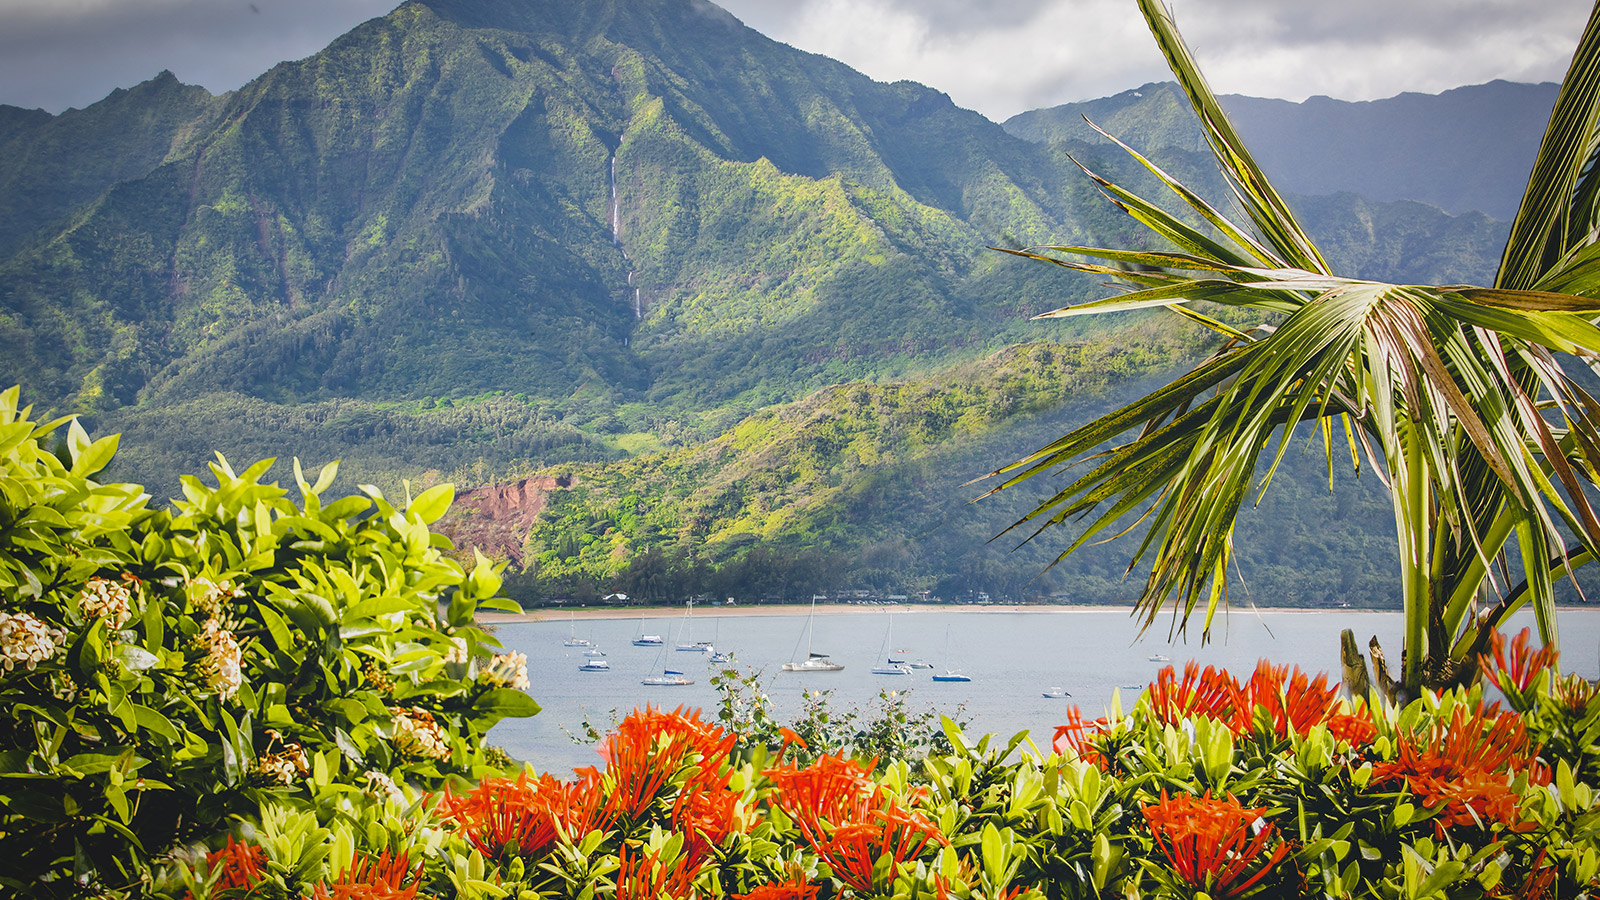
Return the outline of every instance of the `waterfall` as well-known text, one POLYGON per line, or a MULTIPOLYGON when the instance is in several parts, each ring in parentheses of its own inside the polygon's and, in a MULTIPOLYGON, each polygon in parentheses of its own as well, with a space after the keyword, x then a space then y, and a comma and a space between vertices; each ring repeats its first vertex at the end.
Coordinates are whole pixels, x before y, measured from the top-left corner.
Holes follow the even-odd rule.
POLYGON ((612 154, 610 161, 610 184, 611 206, 611 222, 614 244, 620 247, 620 221, 619 214, 620 210, 617 187, 616 172, 616 155, 612 154))
POLYGON ((642 318, 642 313, 640 297, 640 289, 636 287, 634 290, 635 310, 636 318, 642 318))

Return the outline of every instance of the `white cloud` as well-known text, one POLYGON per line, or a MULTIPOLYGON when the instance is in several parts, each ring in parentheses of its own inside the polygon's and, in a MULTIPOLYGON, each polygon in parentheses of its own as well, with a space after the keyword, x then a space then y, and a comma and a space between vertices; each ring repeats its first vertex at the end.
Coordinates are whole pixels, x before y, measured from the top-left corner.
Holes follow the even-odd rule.
MULTIPOLYGON (((1587 0, 1171 0, 1178 21, 1218 91, 1296 100, 1318 93, 1346 99, 1374 99, 1408 90, 1433 91, 1500 78, 1523 81, 1559 80, 1589 9, 1587 0)), ((1170 76, 1131 0, 728 0, 721 4, 756 29, 803 49, 834 56, 880 80, 917 80, 949 93, 957 102, 999 120, 1026 109, 1101 96, 1170 76)), ((0 103, 61 108, 93 102, 115 87, 132 85, 165 68, 216 91, 233 89, 282 60, 309 56, 364 19, 387 13, 399 0, 0 0, 0 103)))
MULTIPOLYGON (((1317 93, 1353 100, 1383 98, 1406 90, 1431 92, 1500 78, 1521 81, 1560 80, 1590 8, 1587 0, 1352 0, 1309 3, 1280 0, 1174 0, 1174 15, 1217 91, 1298 100, 1317 93)), ((881 80, 914 79, 946 91, 959 103, 1001 119, 1025 109, 1096 97, 1170 76, 1131 0, 1002 0, 997 4, 971 4, 965 16, 952 16, 949 5, 912 0, 724 0, 729 10, 777 39, 839 59, 881 80)))

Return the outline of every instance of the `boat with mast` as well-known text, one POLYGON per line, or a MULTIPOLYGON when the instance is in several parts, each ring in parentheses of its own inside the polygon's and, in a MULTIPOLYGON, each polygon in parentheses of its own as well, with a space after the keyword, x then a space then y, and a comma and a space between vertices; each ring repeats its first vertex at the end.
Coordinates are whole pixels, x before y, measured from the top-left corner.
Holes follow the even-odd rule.
POLYGON ((660 635, 656 635, 645 633, 645 613, 641 611, 640 635, 632 641, 633 646, 654 647, 663 646, 664 643, 660 635))
POLYGON ((682 652, 693 652, 710 653, 714 652, 713 643, 706 641, 692 642, 692 613, 694 602, 692 598, 686 602, 686 611, 683 630, 681 638, 682 642, 677 645, 675 649, 682 652))
MULTIPOLYGON (((659 669, 660 674, 651 674, 644 677, 640 683, 646 686, 686 686, 695 683, 686 677, 682 671, 664 667, 666 645, 662 644, 652 667, 659 669)), ((670 627, 668 637, 670 642, 670 627)))
POLYGON ((807 657, 798 663, 792 660, 781 667, 783 672, 830 672, 844 670, 844 665, 832 662, 827 654, 814 652, 813 647, 814 630, 815 598, 813 598, 811 612, 808 617, 805 632, 807 639, 807 657))
POLYGON ((569 610, 569 637, 563 641, 563 646, 571 648, 588 647, 592 646, 592 642, 587 639, 577 637, 575 633, 575 614, 569 610))
POLYGON ((935 674, 931 677, 934 682, 970 682, 972 678, 948 667, 950 628, 947 624, 945 651, 945 664, 946 670, 943 675, 935 674))
POLYGON ((887 651, 892 637, 893 612, 888 615, 888 624, 885 636, 878 655, 885 662, 872 666, 871 674, 906 676, 911 674, 911 667, 906 663, 889 658, 887 651))

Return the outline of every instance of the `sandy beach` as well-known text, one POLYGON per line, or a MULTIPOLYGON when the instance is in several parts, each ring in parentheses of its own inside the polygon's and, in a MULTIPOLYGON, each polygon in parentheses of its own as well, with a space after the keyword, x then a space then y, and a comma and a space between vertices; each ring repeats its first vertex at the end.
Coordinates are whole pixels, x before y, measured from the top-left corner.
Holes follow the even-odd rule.
MULTIPOLYGON (((1076 605, 922 604, 860 605, 844 603, 817 604, 814 611, 818 615, 868 615, 888 613, 905 614, 963 612, 1035 613, 1044 614, 1086 612, 1132 612, 1132 606, 1076 605)), ((677 619, 683 615, 682 607, 572 607, 539 609, 521 613, 479 612, 478 621, 487 624, 606 619, 677 619)), ((814 608, 808 604, 765 604, 726 606, 697 606, 697 618, 731 617, 802 616, 810 614, 814 608)))

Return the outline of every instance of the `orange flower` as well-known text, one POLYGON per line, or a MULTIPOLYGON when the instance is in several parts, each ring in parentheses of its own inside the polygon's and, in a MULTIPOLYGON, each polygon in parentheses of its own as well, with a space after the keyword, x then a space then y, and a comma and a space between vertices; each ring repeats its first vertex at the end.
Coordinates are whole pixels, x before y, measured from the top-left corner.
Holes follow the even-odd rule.
POLYGON ((944 841, 935 825, 919 814, 903 810, 889 803, 886 808, 872 810, 866 821, 841 824, 833 827, 827 837, 813 846, 816 851, 829 866, 838 879, 859 894, 874 893, 879 886, 875 878, 875 865, 879 858, 888 853, 894 863, 889 872, 891 882, 899 865, 917 858, 932 840, 944 841))
POLYGON ((934 824, 920 814, 904 809, 894 797, 869 777, 873 763, 862 764, 836 755, 824 755, 805 767, 777 766, 766 773, 775 786, 774 801, 797 825, 808 844, 829 865, 838 879, 858 892, 871 892, 875 886, 873 872, 876 861, 887 852, 895 864, 889 873, 892 879, 896 867, 920 855, 929 842, 947 843, 934 824))
POLYGON ((646 854, 641 850, 630 853, 626 842, 619 852, 620 866, 616 875, 615 900, 687 900, 693 896, 693 882, 698 874, 702 858, 696 854, 686 852, 681 854, 670 864, 663 864, 658 853, 646 854))
POLYGON ((1159 673, 1147 692, 1152 711, 1163 724, 1176 725, 1185 719, 1197 716, 1205 716, 1221 720, 1230 720, 1239 703, 1240 685, 1225 671, 1208 665, 1202 673, 1197 662, 1191 661, 1185 665, 1183 680, 1177 682, 1174 667, 1166 666, 1159 673))
POLYGON ((734 900, 815 900, 818 892, 817 886, 809 884, 801 876, 795 876, 789 881, 758 886, 745 895, 734 895, 734 900))
POLYGON ((1519 692, 1525 692, 1540 672, 1555 666, 1559 655, 1556 648, 1548 645, 1536 651, 1530 651, 1531 629, 1525 627, 1511 642, 1509 660, 1506 655, 1504 637, 1497 631, 1490 633, 1490 653, 1478 656, 1479 667, 1485 676, 1498 684, 1503 683, 1501 675, 1519 692))
POLYGON ((610 786, 608 810, 632 822, 650 810, 672 778, 687 769, 693 769, 680 787, 680 795, 700 790, 725 790, 732 774, 724 766, 738 737, 700 719, 700 711, 663 713, 648 706, 629 715, 618 726, 617 730, 603 741, 600 752, 606 762, 605 777, 610 786))
POLYGON ((466 838, 486 856, 492 859, 508 852, 514 855, 539 853, 552 845, 562 836, 575 839, 609 824, 597 776, 589 769, 589 774, 573 783, 564 783, 547 774, 532 781, 525 772, 516 778, 485 778, 468 794, 457 796, 447 789, 438 807, 441 818, 456 822, 466 838))
POLYGON ((1339 685, 1329 686, 1326 673, 1313 678, 1296 667, 1276 666, 1262 659, 1248 680, 1241 684, 1225 670, 1207 666, 1202 672, 1193 660, 1186 665, 1181 682, 1170 665, 1161 671, 1147 693, 1152 713, 1163 724, 1174 725, 1200 715, 1223 722, 1237 737, 1254 733, 1259 725, 1264 732, 1281 738, 1294 734, 1302 735, 1318 724, 1332 724, 1338 719, 1338 728, 1349 740, 1369 740, 1371 735, 1346 714, 1336 714, 1339 685))
MULTIPOLYGON (((262 847, 237 842, 230 835, 225 846, 206 854, 206 869, 207 873, 221 871, 212 887, 213 893, 231 890, 252 890, 263 877, 263 867, 268 860, 262 847)), ((193 900, 192 893, 187 896, 187 900, 193 900)))
POLYGON ((1269 822, 1252 834, 1253 825, 1260 819, 1262 810, 1244 808, 1230 793, 1226 800, 1182 795, 1170 798, 1163 790, 1161 802, 1141 807, 1156 844, 1180 879, 1191 888, 1222 898, 1244 896, 1276 867, 1288 853, 1288 845, 1280 841, 1262 860, 1276 828, 1269 822))
POLYGON ((1493 820, 1520 832, 1533 825, 1521 822, 1517 814, 1517 794, 1509 787, 1515 773, 1527 771, 1536 782, 1543 772, 1519 715, 1512 712, 1499 713, 1494 706, 1470 710, 1457 705, 1448 723, 1436 720, 1424 731, 1400 735, 1396 760, 1373 765, 1375 783, 1399 782, 1430 807, 1444 807, 1433 823, 1440 838, 1450 826, 1483 827, 1493 820))
POLYGON ((1067 723, 1057 726, 1052 741, 1052 749, 1058 754, 1065 755, 1069 749, 1082 759, 1105 771, 1109 764, 1107 758, 1091 741, 1094 735, 1109 727, 1109 721, 1105 716, 1090 722, 1084 719, 1079 708, 1074 704, 1067 707, 1067 723))
POLYGON ((369 856, 363 856, 339 879, 331 883, 325 882, 313 887, 312 900, 411 900, 417 896, 423 864, 419 863, 414 872, 409 869, 408 855, 403 852, 391 856, 390 851, 386 850, 375 860, 369 856), (402 886, 409 877, 411 885, 402 886))

